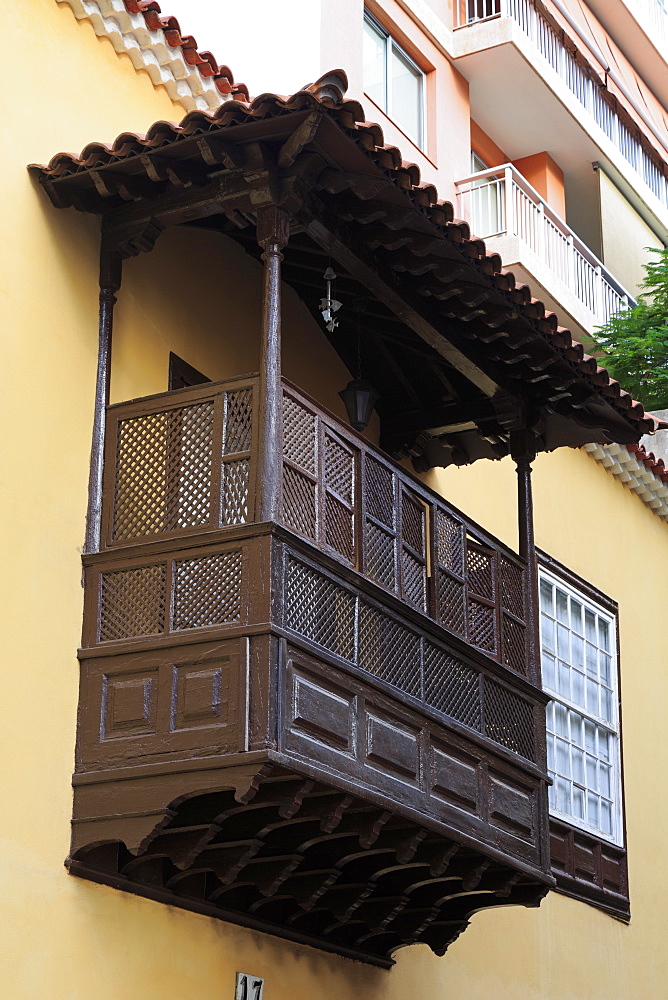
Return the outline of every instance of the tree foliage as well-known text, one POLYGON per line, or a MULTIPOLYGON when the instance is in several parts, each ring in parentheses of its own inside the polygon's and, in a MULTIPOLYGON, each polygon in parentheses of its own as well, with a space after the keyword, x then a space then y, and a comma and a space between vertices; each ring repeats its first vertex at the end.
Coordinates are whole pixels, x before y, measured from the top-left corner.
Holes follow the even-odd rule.
POLYGON ((596 341, 606 354, 600 361, 631 395, 642 402, 647 410, 654 410, 668 407, 668 249, 648 248, 654 256, 644 267, 645 277, 637 307, 614 314, 606 324, 596 331, 596 341))

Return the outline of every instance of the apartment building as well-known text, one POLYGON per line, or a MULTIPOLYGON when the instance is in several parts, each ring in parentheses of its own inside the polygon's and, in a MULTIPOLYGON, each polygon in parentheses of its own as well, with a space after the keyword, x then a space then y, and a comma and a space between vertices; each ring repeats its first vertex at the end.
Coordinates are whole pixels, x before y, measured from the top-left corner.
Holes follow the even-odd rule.
POLYGON ((3 172, 11 245, 1 277, 5 367, 4 514, 6 617, 3 852, 5 979, 13 997, 235 998, 456 996, 478 998, 664 997, 668 968, 662 942, 664 801, 661 773, 666 675, 658 628, 664 608, 668 471, 647 449, 662 424, 629 397, 586 350, 598 323, 637 293, 643 248, 662 244, 668 212, 660 3, 409 2, 272 5, 170 14, 146 0, 48 0, 11 9, 3 172), (270 88, 254 86, 253 74, 277 78, 270 88))

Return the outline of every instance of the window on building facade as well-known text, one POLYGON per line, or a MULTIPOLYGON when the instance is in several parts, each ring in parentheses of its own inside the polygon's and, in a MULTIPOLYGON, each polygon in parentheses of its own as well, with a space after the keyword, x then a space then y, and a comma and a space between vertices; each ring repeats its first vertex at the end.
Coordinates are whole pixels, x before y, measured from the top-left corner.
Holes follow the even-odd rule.
POLYGON ((378 106, 423 149, 425 134, 424 120, 425 76, 423 72, 372 15, 365 11, 364 26, 363 56, 364 90, 378 106))
POLYGON ((616 618, 585 595, 546 571, 541 571, 540 591, 542 668, 543 686, 553 699, 547 707, 547 742, 548 770, 553 783, 550 789, 550 812, 558 818, 615 844, 622 844, 619 725, 616 650, 616 618))
MULTIPOLYGON (((505 226, 503 217, 504 199, 504 179, 502 171, 500 176, 486 176, 472 182, 470 195, 471 227, 473 232, 478 236, 484 239, 504 231, 505 226)), ((476 152, 471 151, 471 174, 487 171, 489 166, 476 152)))

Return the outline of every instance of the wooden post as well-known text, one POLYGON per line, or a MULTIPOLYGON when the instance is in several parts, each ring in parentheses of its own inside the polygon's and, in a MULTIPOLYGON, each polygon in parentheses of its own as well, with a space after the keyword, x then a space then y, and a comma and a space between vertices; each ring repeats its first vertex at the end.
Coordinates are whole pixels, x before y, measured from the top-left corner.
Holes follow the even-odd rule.
POLYGON ((282 427, 281 344, 281 303, 280 294, 282 250, 289 240, 289 216, 275 205, 259 210, 257 216, 257 241, 263 248, 264 273, 259 401, 259 442, 256 515, 256 521, 276 521, 278 514, 281 468, 282 427))
POLYGON ((109 401, 113 309, 121 280, 121 259, 118 252, 106 248, 103 241, 100 253, 99 302, 99 329, 97 369, 92 442, 90 461, 86 531, 84 552, 97 552, 100 546, 103 472, 106 411, 109 401))
POLYGON ((531 478, 532 464, 536 453, 534 435, 528 431, 523 430, 511 432, 511 455, 515 462, 518 479, 518 519, 519 553, 526 563, 527 626, 528 636, 529 678, 540 687, 539 635, 538 630, 539 615, 538 608, 538 574, 534 534, 532 486, 531 478))

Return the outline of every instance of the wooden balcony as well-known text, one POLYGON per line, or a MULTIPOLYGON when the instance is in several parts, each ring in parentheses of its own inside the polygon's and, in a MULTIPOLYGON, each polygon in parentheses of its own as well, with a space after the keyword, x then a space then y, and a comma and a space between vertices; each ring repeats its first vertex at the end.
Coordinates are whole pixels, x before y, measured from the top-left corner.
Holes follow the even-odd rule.
POLYGON ((281 501, 276 523, 257 521, 262 485, 256 480, 258 379, 253 376, 173 392, 108 407, 101 551, 85 557, 85 615, 71 871, 77 874, 386 966, 397 946, 421 940, 441 954, 481 907, 512 903, 536 905, 549 886, 544 758, 544 698, 529 670, 524 565, 520 558, 290 384, 283 382, 281 501))

